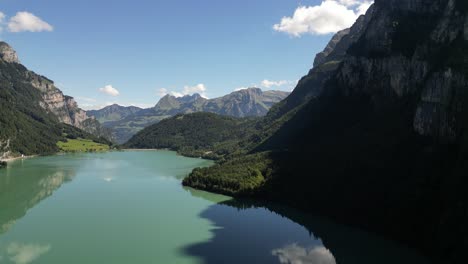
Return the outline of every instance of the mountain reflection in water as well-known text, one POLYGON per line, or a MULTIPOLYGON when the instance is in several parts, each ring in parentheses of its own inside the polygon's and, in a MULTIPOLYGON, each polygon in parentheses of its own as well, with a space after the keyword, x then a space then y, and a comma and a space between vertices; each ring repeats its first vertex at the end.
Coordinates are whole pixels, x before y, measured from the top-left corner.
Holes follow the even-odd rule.
POLYGON ((54 191, 60 187, 65 183, 70 181, 74 178, 75 174, 74 170, 56 166, 52 163, 45 163, 33 168, 28 166, 22 166, 23 162, 29 161, 15 161, 15 169, 0 170, 0 235, 8 231, 14 225, 16 221, 25 216, 28 210, 32 208, 46 198, 52 195, 54 191))

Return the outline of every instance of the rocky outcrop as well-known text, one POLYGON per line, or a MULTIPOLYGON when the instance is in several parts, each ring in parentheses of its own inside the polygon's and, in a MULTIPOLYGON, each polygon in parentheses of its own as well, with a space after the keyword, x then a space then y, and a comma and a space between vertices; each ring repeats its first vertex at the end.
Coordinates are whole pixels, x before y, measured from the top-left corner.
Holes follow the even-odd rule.
POLYGON ((11 153, 10 146, 10 139, 2 140, 0 138, 0 161, 1 161, 10 157, 11 153))
POLYGON ((247 172, 241 172, 242 168, 252 166, 250 161, 261 155, 267 155, 266 161, 276 165, 261 172, 265 179, 255 194, 269 200, 276 200, 332 217, 341 222, 358 226, 398 240, 421 250, 443 263, 468 263, 468 196, 466 192, 468 188, 468 43, 467 35, 468 5, 467 0, 376 0, 374 5, 346 34, 340 33, 317 59, 315 67, 301 80, 290 96, 276 107, 255 126, 261 128, 245 142, 237 145, 253 146, 241 150, 252 154, 244 160, 235 156, 211 168, 194 172, 186 181, 193 187, 223 192, 222 175, 227 171, 237 171, 228 180, 240 185, 250 178, 247 172))
POLYGON ((198 94, 188 95, 181 97, 177 97, 170 95, 163 97, 153 109, 156 114, 170 116, 183 113, 183 114, 198 112, 209 112, 229 116, 239 117, 258 116, 264 116, 272 106, 287 97, 290 93, 279 91, 263 91, 259 88, 249 88, 233 92, 233 93, 222 97, 211 99, 204 98, 198 94))
MULTIPOLYGON (((463 61, 467 48, 466 42, 464 38, 467 16, 457 9, 457 1, 453 0, 439 1, 425 0, 403 1, 377 1, 376 10, 366 16, 372 21, 358 42, 348 50, 348 55, 344 60, 337 75, 338 82, 344 89, 345 93, 363 92, 369 94, 375 94, 377 90, 381 93, 378 97, 393 96, 400 98, 410 96, 415 96, 419 97, 414 114, 414 130, 422 135, 434 137, 442 141, 454 141, 460 133, 460 122, 457 118, 462 110, 459 106, 463 105, 465 89, 468 84, 466 69, 457 64, 463 61)), ((380 100, 374 95, 376 103, 380 100)))
POLYGON ((11 63, 15 63, 19 64, 20 62, 17 55, 16 51, 10 47, 7 43, 3 42, 0 42, 0 58, 5 61, 11 63))
POLYGON ((344 222, 355 224, 398 239, 440 257, 444 263, 467 263, 468 237, 467 232, 468 214, 467 184, 468 132, 468 41, 467 37, 468 3, 464 0, 376 0, 374 5, 346 35, 337 37, 334 41, 318 60, 315 66, 282 105, 276 120, 287 116, 283 113, 295 111, 285 124, 261 145, 256 150, 289 151, 274 162, 282 167, 265 191, 267 196, 309 209, 314 209, 344 222), (340 47, 347 47, 343 53, 340 47), (366 22, 360 27, 360 21, 366 22))
POLYGON ((350 33, 350 29, 345 29, 341 31, 340 31, 333 36, 331 40, 323 51, 317 54, 314 61, 314 67, 324 63, 329 55, 335 50, 336 46, 342 39, 342 38, 350 33))
MULTIPOLYGON (((18 65, 18 68, 21 72, 24 78, 24 80, 40 91, 43 99, 39 102, 40 106, 48 112, 53 114, 60 122, 74 126, 90 133, 100 131, 104 133, 104 134, 95 134, 98 136, 105 136, 104 130, 100 126, 99 122, 93 122, 94 117, 88 116, 86 112, 80 108, 76 102, 72 97, 64 95, 62 91, 55 86, 54 82, 45 77, 30 71, 22 65, 18 65)), ((20 62, 16 53, 6 42, 0 42, 0 58, 5 62, 9 63, 20 64, 20 62)))
POLYGON ((38 89, 42 92, 43 102, 40 103, 42 107, 56 116, 60 122, 74 126, 88 132, 96 130, 96 128, 86 126, 84 122, 95 117, 89 117, 86 112, 80 108, 74 98, 69 96, 64 95, 62 91, 57 88, 52 81, 42 76, 40 76, 32 72, 27 72, 26 74, 34 87, 38 89))
POLYGON ((347 54, 348 49, 360 38, 367 26, 371 19, 372 15, 374 11, 374 6, 371 6, 368 10, 366 15, 360 16, 355 23, 351 28, 340 31, 333 36, 331 40, 323 51, 317 54, 314 63, 314 67, 330 62, 335 61, 341 61, 347 54))

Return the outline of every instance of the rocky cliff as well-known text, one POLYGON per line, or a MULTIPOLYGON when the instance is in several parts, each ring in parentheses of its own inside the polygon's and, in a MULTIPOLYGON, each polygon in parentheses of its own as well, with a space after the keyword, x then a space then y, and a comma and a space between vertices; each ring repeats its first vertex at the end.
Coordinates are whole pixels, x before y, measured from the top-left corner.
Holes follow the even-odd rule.
POLYGON ((8 44, 4 42, 0 42, 0 58, 5 61, 9 63, 15 63, 19 64, 20 63, 19 59, 15 50, 11 48, 8 44))
POLYGON ((397 238, 442 258, 447 263, 465 263, 468 237, 466 230, 468 201, 464 189, 468 186, 466 177, 468 102, 468 40, 467 36, 468 16, 468 3, 463 0, 376 0, 374 6, 348 31, 339 33, 319 57, 308 76, 304 77, 290 98, 309 98, 302 101, 290 99, 277 110, 282 114, 294 109, 298 112, 284 125, 260 146, 257 150, 276 150, 289 149, 289 157, 295 156, 297 162, 286 157, 278 158, 274 164, 284 164, 279 172, 281 180, 272 181, 268 195, 281 199, 277 194, 288 195, 290 202, 305 208, 315 208, 342 221, 357 224, 397 238), (291 176, 302 170, 311 172, 308 177, 291 176), (294 108, 297 102, 302 102, 303 106, 294 108), (321 189, 309 190, 310 186, 317 186, 321 189))
POLYGON ((377 89, 380 94, 374 96, 377 104, 378 97, 391 96, 402 98, 409 96, 414 96, 417 103, 413 123, 415 131, 421 135, 428 136, 441 140, 453 141, 459 138, 463 121, 458 118, 462 112, 462 107, 466 98, 465 91, 468 83, 465 66, 467 45, 466 31, 468 17, 461 7, 464 3, 455 0, 443 1, 424 0, 404 1, 377 1, 375 13, 369 15, 372 21, 366 29, 366 31, 356 44, 348 50, 348 54, 337 75, 337 81, 345 93, 358 92, 375 94, 377 89))
POLYGON ((288 96, 289 92, 275 91, 263 91, 259 88, 248 88, 231 93, 222 97, 211 99, 206 99, 197 94, 191 95, 187 95, 183 97, 177 97, 170 95, 163 97, 154 108, 154 111, 160 115, 172 115, 184 113, 203 112, 207 112, 216 113, 221 115, 238 117, 261 116, 266 115, 268 111, 274 104, 279 102, 288 96))
POLYGON ((241 195, 248 193, 275 200, 333 217, 339 221, 359 226, 396 239, 421 250, 444 263, 468 263, 468 197, 465 192, 468 187, 468 89, 468 2, 464 0, 376 0, 374 6, 349 29, 339 33, 316 59, 314 68, 303 78, 290 96, 274 107, 258 124, 259 131, 238 145, 253 146, 243 150, 249 156, 229 158, 218 166, 194 171, 184 182, 193 187, 241 195), (248 174, 259 169, 263 180, 253 192, 250 183, 253 179, 248 174), (230 172, 228 180, 222 176, 230 172), (243 184, 249 188, 242 189, 243 184))
POLYGON ((57 88, 54 84, 54 82, 43 76, 37 74, 29 70, 20 64, 17 54, 6 42, 0 42, 0 57, 4 62, 9 63, 18 64, 18 70, 23 77, 23 81, 30 84, 41 92, 42 97, 42 101, 39 102, 41 107, 45 109, 48 112, 53 114, 60 122, 74 126, 90 133, 97 133, 96 136, 108 136, 108 132, 100 126, 99 122, 96 122, 93 117, 88 116, 86 112, 80 108, 76 102, 72 97, 64 95, 62 91, 57 88))

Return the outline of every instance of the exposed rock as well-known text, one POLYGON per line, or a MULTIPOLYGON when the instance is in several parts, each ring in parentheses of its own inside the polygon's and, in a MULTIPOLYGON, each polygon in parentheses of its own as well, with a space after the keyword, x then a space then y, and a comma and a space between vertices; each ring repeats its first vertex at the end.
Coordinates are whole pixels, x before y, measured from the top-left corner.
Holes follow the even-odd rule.
POLYGON ((11 153, 10 148, 10 139, 5 139, 7 140, 0 140, 0 161, 1 161, 10 157, 11 153))
MULTIPOLYGON (((85 111, 81 109, 73 98, 68 96, 65 96, 62 91, 55 86, 54 82, 45 77, 28 70, 24 66, 19 65, 22 73, 27 81, 34 87, 41 91, 42 97, 43 100, 39 102, 42 108, 55 115, 58 120, 63 123, 74 126, 90 133, 94 131, 103 131, 98 122, 92 122, 93 117, 89 117, 85 111)), ((14 63, 18 64, 20 63, 16 53, 6 42, 0 42, 0 58, 7 63, 14 63)))
POLYGON ((351 28, 340 31, 333 36, 331 40, 323 51, 317 54, 314 63, 314 68, 322 64, 333 61, 340 61, 346 56, 347 52, 351 45, 355 43, 361 37, 369 22, 371 18, 374 11, 374 6, 371 6, 367 11, 366 15, 361 15, 354 24, 351 28))
POLYGON ((327 57, 335 50, 336 46, 342 39, 342 38, 350 33, 350 29, 349 28, 338 32, 333 36, 331 40, 323 51, 317 54, 314 61, 314 67, 321 64, 325 62, 327 57))
POLYGON ((376 11, 366 15, 372 20, 356 46, 349 49, 349 55, 345 58, 337 75, 342 87, 347 87, 345 93, 352 93, 358 91, 375 94, 378 89, 381 95, 404 97, 420 93, 420 101, 415 112, 414 125, 415 131, 422 135, 437 137, 441 141, 451 141, 456 139, 460 129, 460 124, 455 120, 461 110, 448 106, 461 104, 463 90, 468 84, 464 69, 454 70, 448 61, 464 54, 462 47, 459 54, 451 55, 449 50, 466 45, 458 36, 465 36, 466 20, 467 15, 455 10, 456 0, 435 1, 431 0, 420 0, 406 1, 392 0, 375 3, 380 7, 376 11), (440 58, 434 58, 434 54, 439 54, 440 58))
POLYGON ((11 63, 15 63, 19 64, 20 62, 17 55, 16 51, 11 48, 8 44, 4 42, 0 42, 0 58, 7 62, 11 63))
POLYGON ((317 208, 321 198, 324 204, 321 210, 342 220, 355 223, 415 245, 443 259, 442 263, 467 263, 468 237, 467 233, 468 211, 467 189, 468 123, 468 40, 467 36, 468 2, 464 0, 376 0, 372 10, 365 15, 367 25, 355 35, 351 32, 341 38, 332 51, 326 50, 327 54, 301 82, 283 105, 282 114, 293 109, 299 111, 276 134, 263 143, 259 150, 284 149, 292 150, 286 155, 293 155, 293 150, 300 154, 293 158, 300 162, 289 161, 278 178, 283 181, 270 184, 272 196, 283 197, 289 196, 292 204, 302 204, 309 208, 317 208), (295 176, 299 171, 313 170, 302 178, 295 176), (338 50, 340 43, 347 47, 345 54, 338 50), (356 211, 362 212, 363 219, 357 220, 356 211), (332 62, 337 66, 325 71, 332 62), (346 40, 352 37, 356 40, 350 43, 346 40), (319 186, 311 192, 310 186, 319 186), (297 190, 304 186, 302 193, 297 190))

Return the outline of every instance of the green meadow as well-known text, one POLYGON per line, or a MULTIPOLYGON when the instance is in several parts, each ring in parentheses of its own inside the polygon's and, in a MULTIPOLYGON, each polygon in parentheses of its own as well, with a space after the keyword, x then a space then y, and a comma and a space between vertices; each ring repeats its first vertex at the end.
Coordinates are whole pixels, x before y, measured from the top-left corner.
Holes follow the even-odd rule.
POLYGON ((60 141, 56 144, 60 149, 61 150, 67 152, 88 152, 103 151, 107 151, 111 148, 108 145, 97 143, 91 140, 83 139, 79 138, 77 139, 69 139, 68 138, 66 142, 60 141))

